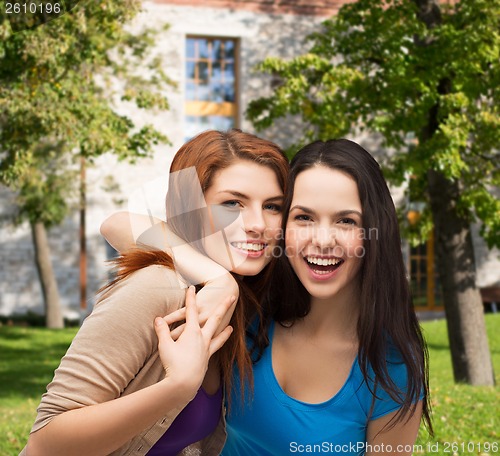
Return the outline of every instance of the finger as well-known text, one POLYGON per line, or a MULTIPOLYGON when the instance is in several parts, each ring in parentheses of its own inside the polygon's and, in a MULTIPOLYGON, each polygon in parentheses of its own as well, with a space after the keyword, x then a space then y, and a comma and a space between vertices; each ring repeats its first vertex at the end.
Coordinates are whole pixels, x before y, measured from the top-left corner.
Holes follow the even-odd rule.
POLYGON ((185 304, 186 312, 186 326, 192 326, 199 327, 198 316, 198 311, 196 306, 195 291, 194 286, 190 286, 186 292, 185 304))
POLYGON ((233 314, 236 307, 238 301, 238 297, 234 296, 232 300, 232 304, 230 305, 229 310, 231 312, 231 316, 233 314))
POLYGON ((164 321, 169 325, 173 324, 173 323, 185 320, 186 316, 186 309, 187 308, 183 307, 163 317, 164 321))
POLYGON ((154 321, 154 327, 156 334, 158 338, 158 345, 168 344, 173 343, 168 325, 165 323, 164 319, 160 317, 156 317, 154 321))
POLYGON ((203 332, 205 336, 211 339, 219 326, 225 315, 229 312, 233 305, 236 299, 233 295, 225 300, 219 305, 217 307, 215 311, 209 318, 203 327, 203 332))
POLYGON ((229 338, 233 331, 233 327, 231 326, 227 326, 223 331, 211 340, 209 347, 209 355, 212 356, 215 352, 219 350, 229 338))
POLYGON ((174 341, 178 339, 184 330, 185 328, 185 323, 182 324, 170 331, 170 335, 171 337, 174 341))

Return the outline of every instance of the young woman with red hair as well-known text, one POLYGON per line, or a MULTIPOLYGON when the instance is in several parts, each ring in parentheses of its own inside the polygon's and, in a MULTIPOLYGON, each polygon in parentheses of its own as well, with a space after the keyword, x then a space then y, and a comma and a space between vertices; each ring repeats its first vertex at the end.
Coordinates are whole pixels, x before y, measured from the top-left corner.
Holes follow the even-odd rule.
MULTIPOLYGON (((126 251, 116 260, 117 277, 103 289, 91 315, 84 322, 43 396, 27 446, 22 452, 30 456, 127 454, 140 455, 161 455, 191 454, 195 449, 205 455, 220 455, 225 436, 222 408, 222 389, 231 387, 233 365, 237 366, 241 378, 251 382, 251 360, 245 345, 245 330, 250 320, 260 313, 260 304, 272 271, 271 254, 280 232, 282 200, 287 179, 288 163, 279 146, 236 129, 226 133, 214 131, 202 133, 182 146, 172 161, 169 188, 166 201, 170 248, 180 238, 191 250, 194 245, 200 252, 196 268, 183 267, 187 277, 181 276, 170 253, 144 246, 126 251), (204 272, 204 255, 231 270, 235 276, 223 284, 229 287, 236 280, 239 289, 238 306, 227 298, 201 328, 192 290, 185 295, 186 282, 196 283, 204 272), (167 325, 168 315, 183 307, 186 302, 186 324, 179 338, 174 342, 167 325), (232 311, 231 328, 218 329, 232 311), (198 183, 201 193, 183 191, 198 183)), ((184 249, 180 243, 172 249, 176 255, 184 249)), ((238 294, 238 289, 228 288, 230 294, 238 294)))

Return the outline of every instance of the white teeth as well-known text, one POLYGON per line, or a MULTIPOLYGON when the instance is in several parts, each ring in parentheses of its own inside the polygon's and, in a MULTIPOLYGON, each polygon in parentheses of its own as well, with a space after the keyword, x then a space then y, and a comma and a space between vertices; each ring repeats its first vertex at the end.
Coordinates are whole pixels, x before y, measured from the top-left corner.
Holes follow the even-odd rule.
POLYGON ((321 258, 310 256, 306 256, 306 261, 311 264, 319 265, 324 266, 335 265, 340 264, 341 260, 337 258, 321 258))
POLYGON ((260 251, 264 249, 265 245, 266 244, 262 244, 248 243, 244 242, 244 243, 237 242, 232 245, 239 249, 253 251, 260 251))

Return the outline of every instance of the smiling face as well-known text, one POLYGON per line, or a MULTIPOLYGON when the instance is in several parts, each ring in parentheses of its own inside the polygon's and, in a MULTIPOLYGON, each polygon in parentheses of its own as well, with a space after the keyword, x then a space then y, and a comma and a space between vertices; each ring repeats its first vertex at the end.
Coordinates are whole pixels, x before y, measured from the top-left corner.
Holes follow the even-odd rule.
POLYGON ((203 241, 203 246, 207 255, 230 271, 245 276, 257 275, 269 262, 280 231, 283 193, 275 173, 271 168, 248 160, 237 159, 230 166, 215 173, 210 186, 205 193, 205 200, 209 208, 210 228, 206 229, 203 241))
POLYGON ((357 184, 353 178, 343 172, 319 164, 300 173, 296 178, 286 230, 286 249, 289 260, 300 281, 313 298, 324 299, 346 296, 353 296, 359 291, 358 273, 360 269, 364 252, 363 245, 362 210, 357 184))

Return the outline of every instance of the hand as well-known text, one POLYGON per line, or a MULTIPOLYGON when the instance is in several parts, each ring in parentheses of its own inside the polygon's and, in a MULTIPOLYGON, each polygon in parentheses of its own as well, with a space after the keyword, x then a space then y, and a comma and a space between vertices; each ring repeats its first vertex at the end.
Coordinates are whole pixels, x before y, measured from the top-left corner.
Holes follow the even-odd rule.
POLYGON ((232 299, 227 299, 217 306, 216 310, 207 320, 205 324, 201 327, 198 320, 199 316, 196 306, 194 287, 189 287, 186 293, 185 317, 186 321, 184 331, 175 342, 172 337, 165 318, 157 317, 154 326, 159 341, 158 346, 159 352, 167 377, 172 378, 178 383, 185 386, 194 396, 200 387, 208 367, 208 362, 210 358, 227 340, 232 332, 232 326, 227 326, 219 335, 214 335, 221 322, 234 304, 232 299))
MULTIPOLYGON (((238 288, 233 287, 229 287, 229 291, 225 287, 205 286, 196 295, 196 305, 198 309, 198 319, 200 326, 203 326, 213 313, 216 308, 215 303, 222 302, 228 299, 232 299, 233 303, 225 315, 215 333, 216 336, 228 326, 237 302, 238 288), (229 292, 234 292, 234 294, 228 297, 229 292)), ((165 322, 169 325, 178 322, 183 322, 186 318, 186 308, 184 307, 175 311, 164 317, 165 322)), ((176 341, 185 328, 185 324, 182 324, 171 331, 171 338, 176 341)), ((231 275, 231 280, 234 280, 231 275)))

